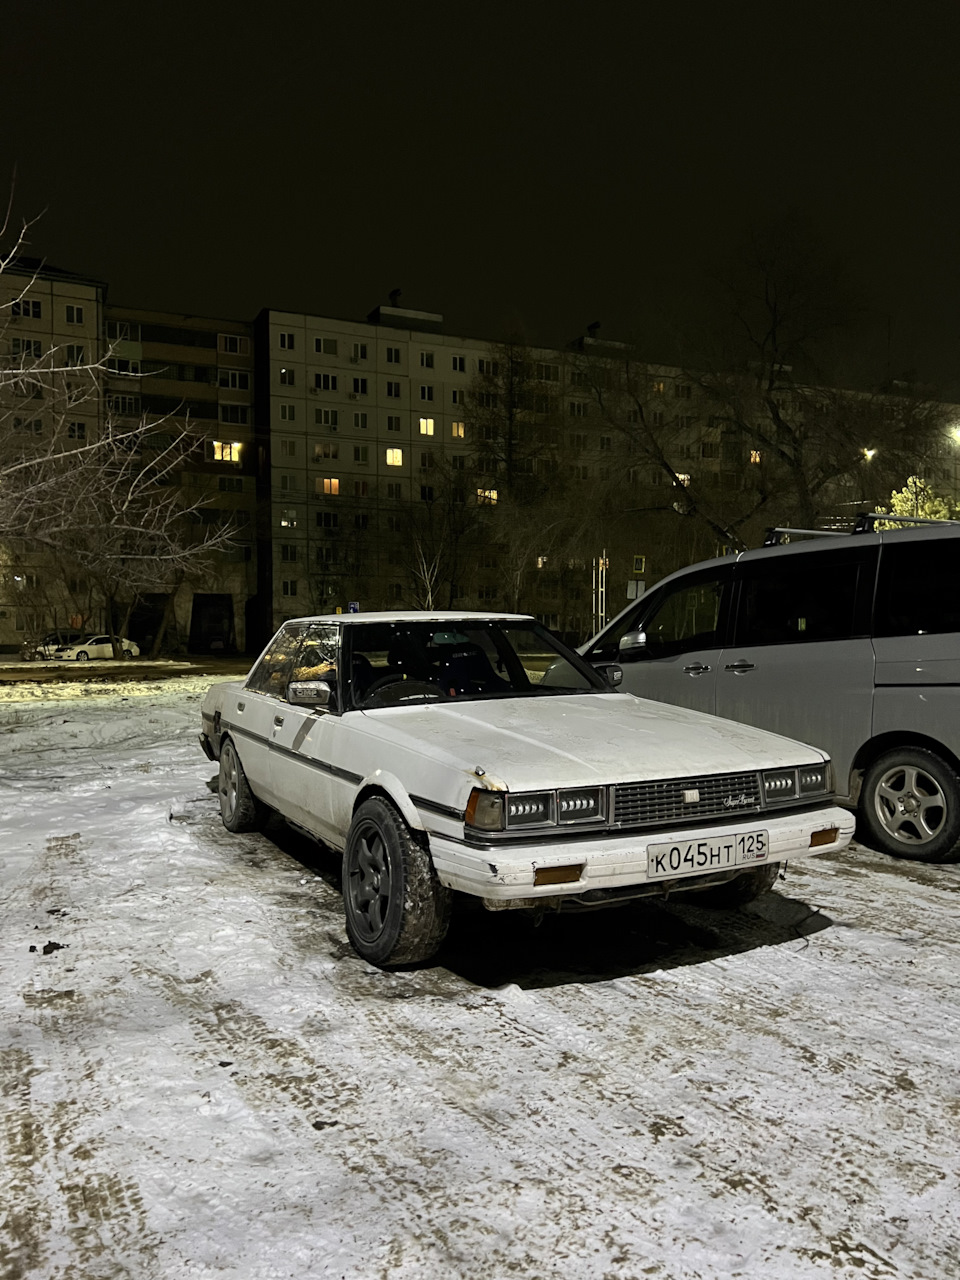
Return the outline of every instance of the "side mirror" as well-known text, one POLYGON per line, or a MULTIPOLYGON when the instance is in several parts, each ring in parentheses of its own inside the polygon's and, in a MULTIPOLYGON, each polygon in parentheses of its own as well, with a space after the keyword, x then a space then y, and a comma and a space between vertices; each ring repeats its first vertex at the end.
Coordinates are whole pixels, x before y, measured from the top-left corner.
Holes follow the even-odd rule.
POLYGON ((330 684, 326 681, 320 680, 290 682, 287 686, 286 695, 287 701, 292 705, 320 707, 327 707, 333 699, 333 691, 330 684))
POLYGON ((619 643, 619 656, 622 661, 635 661, 646 656, 647 637, 643 630, 637 630, 624 633, 619 643))
POLYGON ((610 662, 606 662, 595 665, 595 669, 608 684, 614 689, 621 685, 623 678, 623 674, 622 669, 619 664, 610 662))

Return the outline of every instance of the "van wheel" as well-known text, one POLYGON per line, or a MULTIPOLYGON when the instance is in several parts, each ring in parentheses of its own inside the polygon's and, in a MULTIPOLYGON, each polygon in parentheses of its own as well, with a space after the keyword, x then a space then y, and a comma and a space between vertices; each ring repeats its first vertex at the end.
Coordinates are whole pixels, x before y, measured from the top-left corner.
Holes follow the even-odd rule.
POLYGON ((350 828, 343 860, 343 895, 347 934, 354 948, 365 959, 378 966, 420 962, 430 958, 440 946, 449 925, 452 892, 439 884, 427 850, 420 846, 393 805, 379 797, 371 797, 358 808, 350 828))
POLYGON ((714 908, 733 909, 752 902, 776 883, 780 869, 780 863, 773 863, 749 870, 728 881, 704 890, 698 891, 690 896, 690 902, 714 908))
POLYGON ((939 756, 925 749, 904 747, 885 753, 866 772, 858 809, 863 842, 893 856, 936 863, 960 861, 960 778, 939 756))

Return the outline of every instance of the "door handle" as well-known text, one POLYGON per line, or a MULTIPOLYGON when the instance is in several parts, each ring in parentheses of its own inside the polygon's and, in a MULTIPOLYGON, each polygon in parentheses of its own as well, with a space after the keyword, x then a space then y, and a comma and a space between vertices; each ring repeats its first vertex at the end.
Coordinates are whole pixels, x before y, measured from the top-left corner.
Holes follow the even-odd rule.
POLYGON ((696 662, 682 668, 684 673, 693 676, 699 676, 710 672, 711 666, 696 662))
POLYGON ((755 669, 755 664, 740 658, 737 662, 730 664, 726 664, 724 669, 739 674, 755 669))
POLYGON ((274 720, 274 727, 281 727, 284 723, 284 717, 279 715, 275 715, 274 720))

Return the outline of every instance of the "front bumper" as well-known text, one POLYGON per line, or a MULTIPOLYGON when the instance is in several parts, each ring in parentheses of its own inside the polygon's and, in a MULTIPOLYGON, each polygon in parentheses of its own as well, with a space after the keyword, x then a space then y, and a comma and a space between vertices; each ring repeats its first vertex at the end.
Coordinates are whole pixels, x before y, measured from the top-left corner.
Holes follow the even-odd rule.
POLYGON ((483 899, 491 906, 530 905, 545 899, 576 898, 595 890, 619 891, 628 897, 631 887, 662 894, 696 887, 698 881, 715 882, 717 875, 687 875, 655 880, 647 878, 647 846, 708 840, 734 839, 739 834, 761 828, 768 833, 769 850, 763 862, 735 867, 733 875, 758 867, 842 850, 855 832, 853 814, 834 805, 817 810, 778 816, 752 815, 752 820, 713 826, 629 834, 611 834, 562 843, 496 843, 492 840, 480 848, 435 832, 430 834, 430 847, 434 865, 441 884, 483 899), (547 868, 569 867, 583 864, 578 880, 560 884, 536 884, 536 873, 547 868), (811 847, 812 834, 836 828, 838 837, 830 842, 811 847))

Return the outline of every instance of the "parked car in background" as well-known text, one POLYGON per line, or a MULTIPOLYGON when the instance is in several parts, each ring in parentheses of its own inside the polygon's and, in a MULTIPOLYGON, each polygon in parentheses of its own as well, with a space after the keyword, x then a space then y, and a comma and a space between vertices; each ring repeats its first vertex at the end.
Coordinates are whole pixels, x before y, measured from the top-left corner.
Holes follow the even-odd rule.
POLYGON ((580 650, 591 663, 622 663, 623 688, 636 695, 707 712, 822 746, 833 759, 839 801, 856 809, 864 842, 893 855, 939 863, 960 859, 960 593, 960 524, 924 521, 909 529, 874 528, 890 516, 862 517, 859 532, 771 546, 696 565, 668 576, 612 621, 580 650))
MULTIPOLYGON (((84 661, 92 659, 109 659, 114 657, 113 645, 109 635, 95 635, 59 647, 53 655, 58 659, 84 661)), ((122 653, 125 658, 139 656, 140 650, 136 643, 123 637, 120 642, 122 653)))
POLYGON ((37 659, 51 659, 55 657, 58 649, 74 644, 83 639, 83 633, 79 631, 51 631, 35 644, 24 646, 23 657, 28 660, 37 659))
POLYGON ((339 615, 289 621, 279 630, 244 681, 218 683, 202 703, 201 746, 219 765, 218 793, 223 824, 233 833, 256 828, 271 810, 341 853, 347 934, 359 954, 376 965, 428 959, 447 931, 452 893, 471 895, 491 910, 596 908, 643 896, 697 889, 703 902, 729 906, 747 902, 772 885, 784 861, 842 849, 853 835, 853 818, 832 803, 831 765, 824 752, 771 734, 614 692, 615 664, 603 676, 528 616, 441 612, 339 615))

